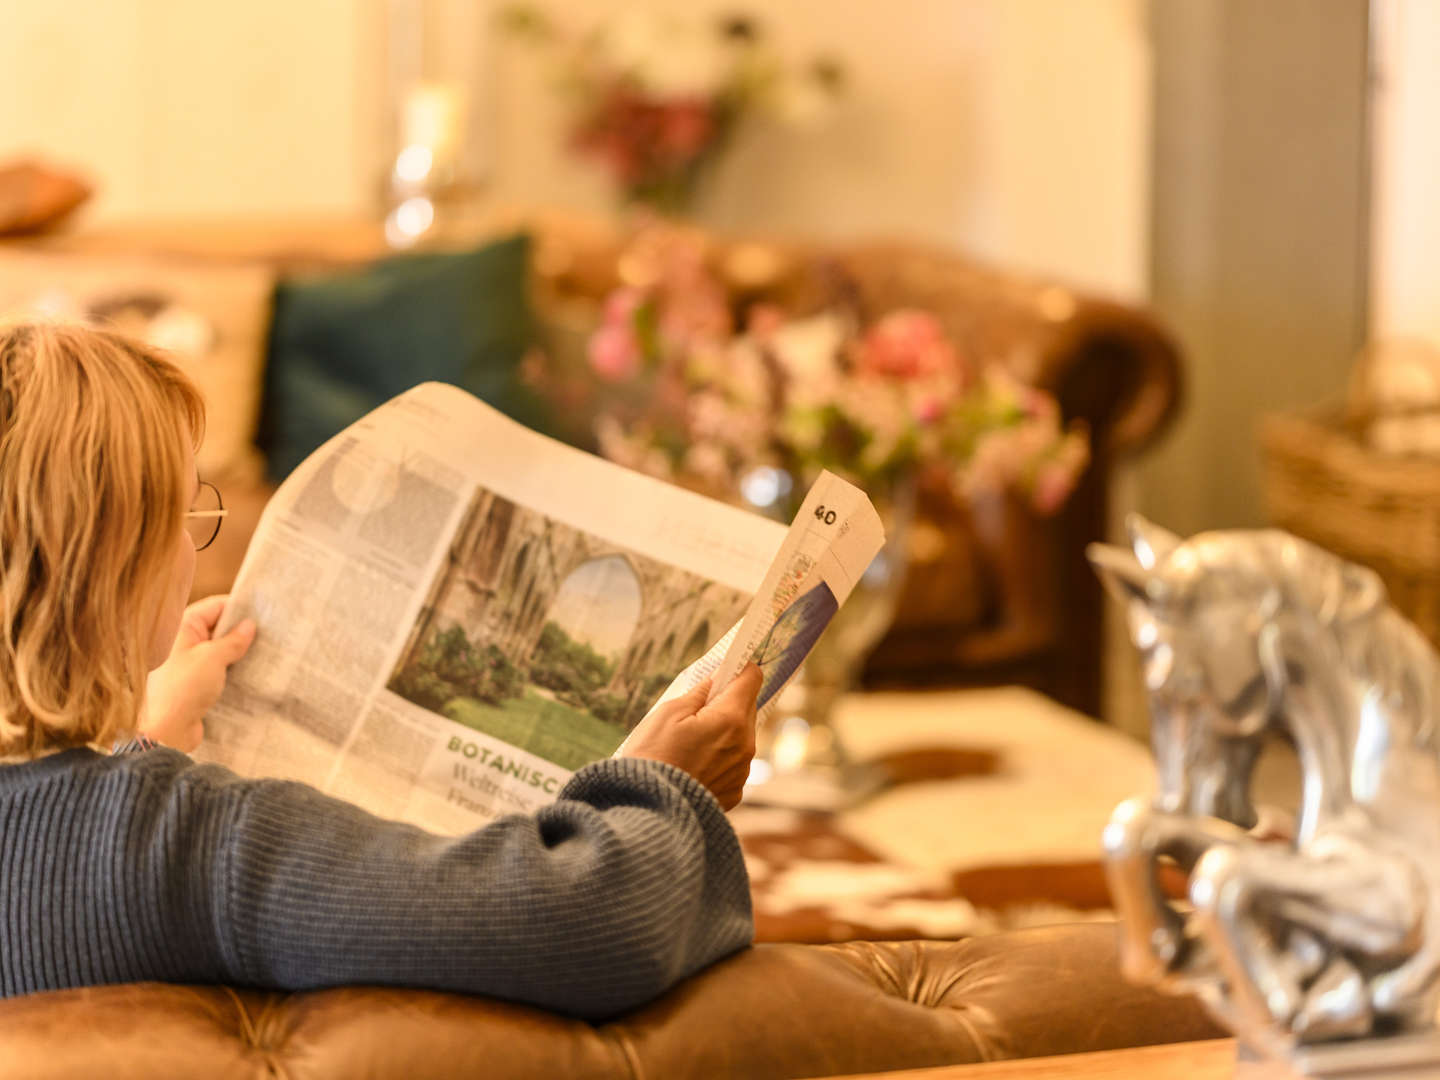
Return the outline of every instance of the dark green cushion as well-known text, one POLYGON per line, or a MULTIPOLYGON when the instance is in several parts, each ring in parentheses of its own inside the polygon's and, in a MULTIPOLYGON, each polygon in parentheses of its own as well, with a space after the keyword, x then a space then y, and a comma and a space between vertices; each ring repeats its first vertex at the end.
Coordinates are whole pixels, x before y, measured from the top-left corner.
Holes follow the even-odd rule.
POLYGON ((277 286, 267 368, 265 401, 259 443, 266 454, 272 479, 282 479, 321 443, 370 410, 418 383, 435 380, 460 386, 531 427, 548 429, 543 403, 519 379, 522 356, 535 339, 535 326, 526 293, 529 237, 518 235, 467 252, 406 254, 383 259, 361 269, 283 281, 277 286))

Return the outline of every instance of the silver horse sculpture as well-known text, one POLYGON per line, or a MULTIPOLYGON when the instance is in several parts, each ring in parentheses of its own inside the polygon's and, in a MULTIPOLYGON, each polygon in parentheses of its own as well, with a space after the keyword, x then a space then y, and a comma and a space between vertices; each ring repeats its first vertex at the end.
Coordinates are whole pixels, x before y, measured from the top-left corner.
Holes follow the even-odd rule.
POLYGON ((1122 965, 1131 979, 1198 994, 1218 1017, 1258 1051, 1284 1056, 1302 1045, 1350 1036, 1434 1031, 1440 986, 1440 659, 1414 626, 1390 608, 1379 576, 1281 531, 1216 531, 1182 539, 1137 518, 1129 523, 1133 550, 1093 544, 1089 556, 1105 582, 1126 604, 1131 638, 1141 654, 1151 713, 1158 786, 1153 798, 1123 802, 1105 832, 1107 870, 1122 929, 1122 965), (1293 838, 1278 843, 1252 835, 1251 773, 1264 743, 1276 737, 1293 743, 1304 776, 1293 838), (1188 874, 1188 911, 1169 903, 1159 867, 1173 863, 1188 874))

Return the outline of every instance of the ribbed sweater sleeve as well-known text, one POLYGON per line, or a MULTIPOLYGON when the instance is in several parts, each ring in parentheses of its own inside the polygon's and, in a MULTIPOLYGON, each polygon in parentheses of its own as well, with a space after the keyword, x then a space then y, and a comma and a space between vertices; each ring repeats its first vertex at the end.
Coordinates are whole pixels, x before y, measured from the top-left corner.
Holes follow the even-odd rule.
POLYGON ((475 991, 591 1018, 612 1015, 655 997, 684 976, 750 942, 749 890, 735 837, 713 797, 681 771, 632 759, 592 765, 573 778, 556 803, 533 815, 512 815, 459 839, 440 839, 411 827, 386 823, 299 784, 265 783, 254 786, 237 818, 236 840, 223 870, 235 976, 246 983, 303 988, 365 981, 475 991))
POLYGON ((143 979, 225 982, 290 990, 363 982, 483 993, 592 1019, 608 1017, 648 1001, 687 975, 748 944, 753 934, 748 883, 737 840, 718 805, 705 789, 682 771, 650 761, 610 760, 580 770, 552 805, 533 815, 507 817, 462 837, 446 838, 380 819, 297 782, 244 780, 168 750, 117 758, 73 759, 0 770, 0 993, 143 979))

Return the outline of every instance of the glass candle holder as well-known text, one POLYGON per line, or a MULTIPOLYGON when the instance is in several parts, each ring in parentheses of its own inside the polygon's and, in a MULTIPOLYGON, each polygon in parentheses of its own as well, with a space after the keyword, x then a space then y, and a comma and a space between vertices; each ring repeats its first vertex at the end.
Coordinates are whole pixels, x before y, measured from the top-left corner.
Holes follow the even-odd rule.
POLYGON ((475 194, 485 172, 480 119, 484 114, 480 76, 485 67, 486 26, 481 6, 454 0, 390 0, 387 8, 386 163, 382 194, 386 241, 395 249, 419 245, 442 232, 444 220, 475 194))

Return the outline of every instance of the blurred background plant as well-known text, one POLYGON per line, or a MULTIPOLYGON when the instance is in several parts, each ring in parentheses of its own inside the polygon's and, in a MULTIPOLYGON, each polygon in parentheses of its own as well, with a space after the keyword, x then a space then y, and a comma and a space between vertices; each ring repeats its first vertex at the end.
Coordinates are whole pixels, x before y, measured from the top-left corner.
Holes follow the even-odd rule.
POLYGON ((581 358, 531 357, 526 376, 568 416, 594 425, 588 434, 601 454, 630 467, 722 498, 742 500, 788 522, 813 477, 826 468, 865 489, 878 505, 905 488, 940 487, 968 502, 983 496, 1019 496, 1037 515, 1051 515, 1063 505, 1089 460, 1088 435, 1081 424, 1064 425, 1054 396, 1024 384, 997 365, 979 368, 956 348, 932 313, 912 308, 892 311, 866 324, 840 289, 838 297, 813 314, 793 315, 772 303, 737 299, 707 263, 704 244, 685 230, 656 226, 634 245, 646 255, 645 283, 621 286, 610 294, 581 358))
POLYGON ((844 68, 835 58, 819 56, 795 66, 770 44, 760 21, 741 13, 719 18, 631 11, 574 33, 560 27, 540 8, 523 2, 503 9, 502 26, 543 53, 552 70, 554 85, 569 104, 568 142, 577 152, 604 167, 627 203, 640 204, 672 216, 690 211, 698 189, 742 127, 757 116, 768 116, 798 128, 817 126, 828 115, 845 84, 844 68))

